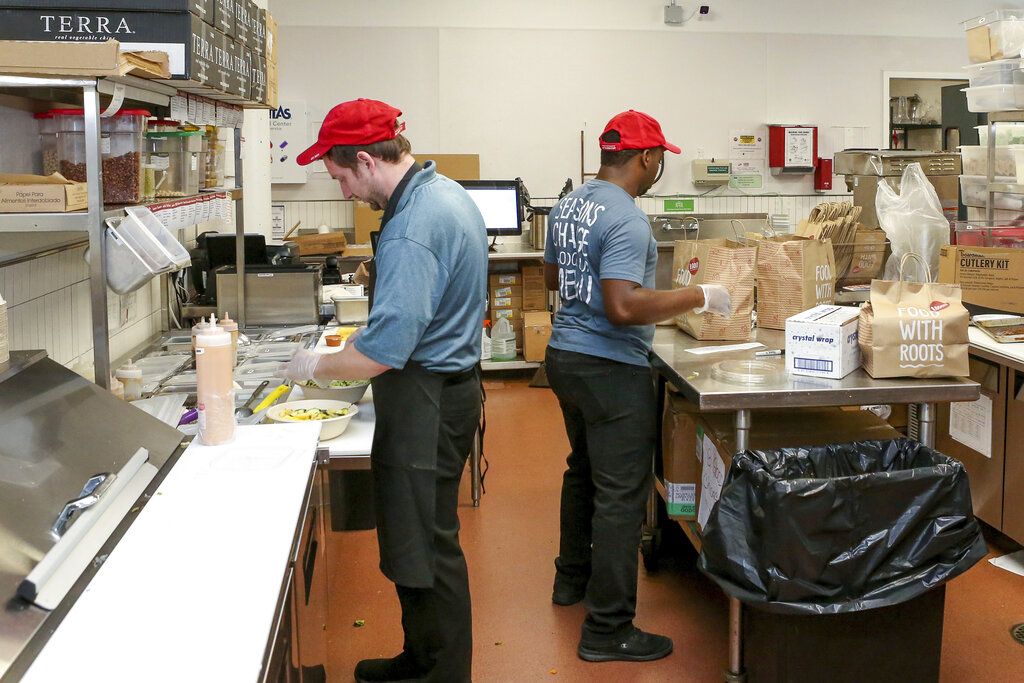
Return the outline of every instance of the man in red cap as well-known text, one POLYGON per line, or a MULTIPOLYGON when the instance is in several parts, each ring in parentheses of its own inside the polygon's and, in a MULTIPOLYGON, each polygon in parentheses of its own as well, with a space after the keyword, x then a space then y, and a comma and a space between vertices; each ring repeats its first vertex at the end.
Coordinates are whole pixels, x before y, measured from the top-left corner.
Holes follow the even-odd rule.
POLYGON ((381 571, 396 584, 405 636, 403 652, 394 658, 359 661, 354 674, 357 682, 404 681, 467 682, 471 680, 472 629, 467 567, 459 543, 458 486, 479 421, 481 405, 480 360, 482 322, 487 299, 487 244, 484 219, 462 186, 436 172, 434 163, 415 164, 409 143, 401 134, 400 111, 382 102, 362 99, 339 104, 326 116, 316 143, 297 158, 304 165, 321 158, 346 199, 357 198, 384 212, 370 270, 371 305, 367 326, 351 337, 341 352, 330 355, 301 350, 285 368, 282 376, 294 380, 371 378, 376 421, 371 457, 381 571))
POLYGON ((551 210, 545 256, 546 287, 559 292, 561 307, 556 314, 546 358, 547 377, 560 403, 571 448, 562 485, 560 544, 552 600, 556 605, 571 605, 585 599, 587 613, 577 654, 586 661, 651 661, 671 654, 673 643, 667 637, 644 632, 634 625, 641 526, 650 489, 656 430, 656 397, 648 360, 656 323, 690 310, 726 315, 732 307, 727 289, 714 284, 663 291, 654 290, 657 249, 646 215, 636 206, 635 198, 648 192, 662 173, 665 150, 678 154, 681 149, 667 142, 656 119, 633 109, 611 118, 600 138, 601 166, 597 177, 560 200, 551 210))

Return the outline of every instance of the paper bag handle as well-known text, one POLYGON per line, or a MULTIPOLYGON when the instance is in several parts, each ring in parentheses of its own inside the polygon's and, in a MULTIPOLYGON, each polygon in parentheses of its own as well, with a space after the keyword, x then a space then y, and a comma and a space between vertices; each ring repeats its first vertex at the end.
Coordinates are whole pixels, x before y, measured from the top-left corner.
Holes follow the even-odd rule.
POLYGON ((932 282, 932 275, 929 264, 918 254, 914 252, 908 252, 900 258, 898 273, 898 277, 901 282, 904 281, 904 273, 906 262, 912 259, 917 261, 923 267, 928 283, 932 282))

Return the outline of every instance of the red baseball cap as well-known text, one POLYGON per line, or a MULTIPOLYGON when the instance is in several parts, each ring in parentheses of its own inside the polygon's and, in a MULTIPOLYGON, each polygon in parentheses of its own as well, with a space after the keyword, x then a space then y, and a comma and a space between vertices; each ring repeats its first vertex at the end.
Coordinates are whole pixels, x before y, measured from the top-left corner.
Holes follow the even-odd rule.
POLYGON ((398 121, 401 111, 383 102, 362 98, 337 104, 326 116, 319 130, 317 142, 299 155, 296 160, 299 165, 307 165, 322 158, 334 145, 367 145, 395 138, 400 133, 405 130, 405 124, 398 121))
POLYGON ((613 117, 607 124, 601 135, 602 139, 608 131, 617 131, 621 139, 617 142, 610 142, 600 139, 600 149, 608 151, 620 151, 630 149, 645 149, 657 147, 661 147, 677 155, 681 152, 680 148, 667 142, 658 121, 645 113, 633 110, 628 110, 613 117))

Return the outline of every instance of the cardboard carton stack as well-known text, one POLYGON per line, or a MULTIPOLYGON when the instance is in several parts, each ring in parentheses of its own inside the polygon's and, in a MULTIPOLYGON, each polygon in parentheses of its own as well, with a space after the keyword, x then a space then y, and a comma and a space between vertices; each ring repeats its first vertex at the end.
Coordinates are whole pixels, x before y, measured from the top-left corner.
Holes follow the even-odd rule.
POLYGON ((551 333, 551 315, 548 309, 548 294, 544 283, 543 264, 522 265, 520 272, 491 273, 489 277, 489 302, 492 327, 502 318, 510 319, 516 335, 517 346, 526 361, 542 363, 551 333))
POLYGON ((489 277, 489 293, 490 319, 493 327, 502 319, 508 319, 511 323, 516 336, 516 345, 518 350, 523 347, 523 298, 522 275, 518 273, 492 273, 489 277))

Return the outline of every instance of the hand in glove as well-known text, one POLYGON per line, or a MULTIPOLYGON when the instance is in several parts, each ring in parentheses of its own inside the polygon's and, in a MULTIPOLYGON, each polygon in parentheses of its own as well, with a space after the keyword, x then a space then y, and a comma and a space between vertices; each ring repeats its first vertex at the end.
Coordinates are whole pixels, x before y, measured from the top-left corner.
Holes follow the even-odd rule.
POLYGON ((708 312, 726 317, 732 315, 731 304, 731 296, 727 288, 721 285, 713 284, 703 284, 699 286, 703 292, 704 296, 704 304, 693 311, 698 314, 708 312))
POLYGON ((298 382, 312 379, 318 363, 323 355, 309 350, 299 350, 292 359, 286 364, 280 367, 275 373, 276 376, 289 381, 298 382))

